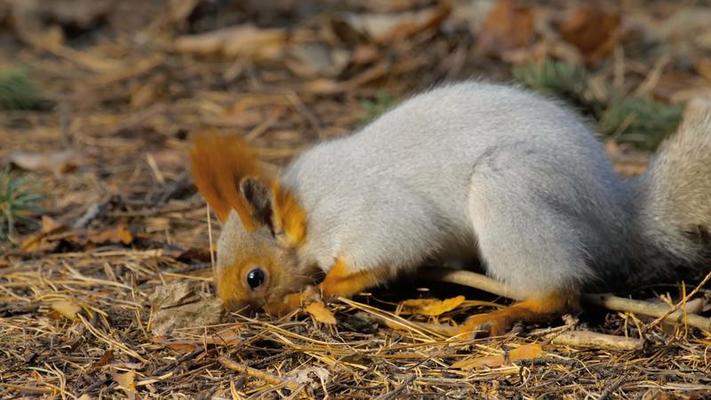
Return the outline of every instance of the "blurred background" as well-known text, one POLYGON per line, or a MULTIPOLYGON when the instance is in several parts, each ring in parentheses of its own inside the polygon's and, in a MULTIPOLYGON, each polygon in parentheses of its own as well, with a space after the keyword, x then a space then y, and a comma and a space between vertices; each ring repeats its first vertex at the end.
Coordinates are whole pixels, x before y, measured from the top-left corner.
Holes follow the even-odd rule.
MULTIPOLYGON (((0 0, 0 160, 6 168, 0 184, 30 191, 15 204, 7 198, 0 214, 4 235, 20 243, 13 233, 32 232, 42 215, 82 228, 106 216, 107 210, 118 214, 160 209, 174 200, 177 208, 191 208, 182 201, 197 201, 186 177, 185 142, 197 129, 215 129, 245 135, 268 161, 282 163, 316 140, 342 135, 368 122, 407 96, 441 82, 465 79, 484 79, 513 82, 559 97, 586 115, 608 141, 607 146, 623 173, 636 174, 644 168, 646 156, 634 150, 651 150, 677 126, 686 100, 711 92, 711 9, 707 1, 639 1, 606 2, 483 0, 372 0, 354 1, 278 0, 52 0, 0 0), (30 188, 15 181, 19 178, 41 183, 30 188), (91 218, 80 220, 93 207, 104 207, 91 218)), ((144 232, 164 231, 172 225, 159 219, 144 224, 144 232)))

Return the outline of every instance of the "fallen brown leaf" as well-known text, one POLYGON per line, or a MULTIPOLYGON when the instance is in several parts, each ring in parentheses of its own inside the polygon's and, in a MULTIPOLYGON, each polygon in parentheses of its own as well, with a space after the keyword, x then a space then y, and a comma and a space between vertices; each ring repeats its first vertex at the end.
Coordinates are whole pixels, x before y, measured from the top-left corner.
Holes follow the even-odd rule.
POLYGON ((102 355, 99 360, 92 364, 91 368, 93 369, 97 369, 111 363, 114 357, 114 353, 113 350, 106 350, 102 355))
POLYGON ((460 306, 465 301, 465 297, 460 295, 453 298, 443 300, 433 299, 416 299, 406 300, 401 303, 405 311, 414 314, 418 314, 430 316, 437 316, 450 311, 460 306))
POLYGON ((280 58, 285 49, 287 38, 286 32, 281 29, 261 29, 252 24, 246 24, 235 27, 227 28, 201 34, 180 36, 175 40, 175 48, 177 52, 201 55, 220 55, 232 58, 242 57, 257 60, 268 60, 280 58))
POLYGON ((210 296, 202 291, 200 286, 194 282, 177 282, 156 287, 155 292, 150 296, 152 317, 151 328, 152 333, 157 336, 164 336, 171 333, 174 329, 186 327, 206 326, 215 324, 219 322, 224 311, 218 298, 210 296))
POLYGON ((75 320, 77 314, 81 311, 81 307, 73 302, 65 299, 66 300, 59 300, 51 303, 50 307, 55 311, 64 317, 71 320, 75 320))
POLYGON ((13 152, 8 157, 9 162, 20 168, 31 171, 48 171, 58 175, 62 173, 67 173, 76 170, 77 166, 78 157, 76 153, 70 150, 49 153, 13 152))
POLYGON ((112 378, 118 385, 122 389, 126 392, 129 399, 134 399, 136 394, 136 387, 135 382, 136 372, 132 370, 125 373, 116 373, 112 374, 112 378))
POLYGON ((489 13, 479 33, 477 48, 485 54, 500 57, 507 51, 527 46, 532 43, 534 36, 535 10, 531 7, 514 0, 499 0, 489 13))
POLYGON ((537 343, 533 343, 529 344, 523 345, 504 354, 494 355, 461 360, 452 364, 452 368, 466 370, 485 367, 496 368, 517 361, 534 359, 542 357, 545 354, 541 345, 537 343))
POLYGON ((353 13, 343 14, 331 21, 336 34, 347 41, 356 41, 351 37, 365 36, 380 44, 390 44, 397 40, 401 40, 421 32, 439 27, 448 16, 451 10, 449 6, 443 2, 441 6, 427 8, 421 10, 390 14, 372 13, 357 14, 353 13))
POLYGON ((317 320, 319 322, 333 325, 337 322, 332 312, 320 301, 316 301, 308 305, 304 310, 317 320))
POLYGON ((621 19, 619 12, 597 6, 586 4, 576 9, 560 24, 559 33, 564 40, 576 46, 583 56, 587 64, 595 65, 611 54, 618 40, 620 23, 621 19))
POLYGON ((125 245, 131 244, 134 238, 130 231, 122 224, 116 225, 116 227, 97 232, 91 233, 88 237, 89 242, 97 244, 112 243, 121 243, 125 245))

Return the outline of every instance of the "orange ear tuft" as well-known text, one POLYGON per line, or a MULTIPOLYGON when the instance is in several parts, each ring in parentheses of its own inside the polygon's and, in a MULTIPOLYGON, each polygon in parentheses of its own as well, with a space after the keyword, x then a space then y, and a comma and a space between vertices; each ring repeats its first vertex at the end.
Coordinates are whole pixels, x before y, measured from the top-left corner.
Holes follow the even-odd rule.
POLYGON ((251 216, 249 208, 245 200, 239 192, 239 185, 242 178, 246 176, 259 176, 261 172, 259 163, 244 139, 234 135, 222 135, 214 133, 202 133, 195 137, 190 154, 193 179, 200 192, 217 215, 220 220, 224 222, 232 209, 236 210, 245 228, 249 231, 255 229, 256 225, 251 216))

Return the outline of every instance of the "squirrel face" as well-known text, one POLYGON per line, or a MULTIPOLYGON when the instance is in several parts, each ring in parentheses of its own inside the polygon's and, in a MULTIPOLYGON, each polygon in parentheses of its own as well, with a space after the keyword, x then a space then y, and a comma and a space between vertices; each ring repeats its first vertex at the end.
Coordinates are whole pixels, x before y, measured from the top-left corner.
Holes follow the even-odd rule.
POLYGON ((217 262, 215 274, 215 282, 218 296, 222 301, 225 308, 229 310, 238 310, 246 306, 257 309, 267 304, 279 301, 286 294, 298 286, 297 255, 293 248, 276 237, 269 226, 261 226, 251 232, 247 231, 237 215, 233 211, 225 222, 217 245, 217 262))
POLYGON ((247 306, 260 307, 279 300, 288 292, 297 291, 305 284, 307 278, 298 272, 298 249, 304 241, 306 233, 306 215, 293 194, 281 186, 276 178, 267 175, 245 142, 239 137, 214 134, 204 134, 196 137, 190 154, 192 170, 195 183, 202 195, 224 225, 217 246, 218 256, 215 280, 218 295, 227 309, 236 310, 247 306))

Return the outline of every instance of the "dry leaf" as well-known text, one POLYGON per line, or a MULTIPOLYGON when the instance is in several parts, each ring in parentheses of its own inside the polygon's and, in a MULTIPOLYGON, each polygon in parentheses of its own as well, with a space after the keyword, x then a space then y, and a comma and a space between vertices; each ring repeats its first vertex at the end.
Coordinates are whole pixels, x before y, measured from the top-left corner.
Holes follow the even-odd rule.
POLYGON ((51 308, 58 313, 66 318, 71 320, 75 320, 77 315, 81 310, 80 306, 70 301, 71 300, 62 300, 56 301, 51 304, 51 308))
POLYGON ((133 236, 131 233, 123 224, 120 224, 114 228, 112 228, 98 232, 93 233, 89 235, 88 240, 93 243, 97 244, 112 243, 121 243, 125 245, 131 244, 133 240, 133 236))
POLYGON ((39 232, 30 236, 24 240, 21 245, 21 250, 24 252, 32 252, 45 249, 52 246, 47 246, 48 244, 44 239, 48 236, 59 232, 65 229, 65 226, 48 216, 42 216, 41 227, 39 232))
POLYGON ((53 233, 65 227, 64 226, 49 216, 43 215, 41 219, 41 233, 46 234, 53 233))
POLYGON ((106 350, 102 355, 99 360, 92 364, 91 368, 96 369, 102 367, 111 363, 114 358, 114 354, 113 350, 106 350))
POLYGON ((152 317, 151 330, 155 336, 165 336, 177 328, 213 325, 219 322, 224 311, 219 300, 202 291, 200 285, 194 282, 178 282, 170 284, 158 286, 150 297, 152 317))
POLYGON ((306 313, 307 312, 318 321, 322 323, 329 324, 336 324, 336 320, 334 315, 329 309, 325 307, 324 303, 320 301, 316 301, 308 305, 305 309, 306 313))
POLYGON ((132 370, 125 373, 116 373, 112 374, 113 380, 117 383, 119 387, 125 391, 130 399, 134 399, 136 394, 135 378, 136 374, 135 371, 132 370))
POLYGON ((711 83, 711 57, 700 58, 695 64, 695 68, 699 75, 703 77, 707 81, 711 83))
POLYGON ((451 10, 444 2, 443 5, 415 11, 395 14, 381 14, 377 13, 367 14, 356 14, 352 13, 340 15, 331 22, 336 34, 343 40, 351 43, 357 40, 353 38, 365 35, 374 41, 383 44, 390 44, 397 40, 401 40, 421 32, 439 27, 448 16, 451 10))
POLYGON ((413 314, 418 314, 430 316, 437 316, 450 311, 460 306, 465 301, 465 297, 460 295, 453 298, 443 300, 433 299, 415 299, 403 301, 402 306, 409 312, 413 314))
POLYGON ((287 34, 283 29, 260 29, 252 24, 245 24, 240 26, 222 29, 197 35, 189 35, 178 37, 175 42, 175 48, 178 52, 202 55, 222 55, 228 57, 243 57, 258 60, 278 59, 282 54, 286 46, 287 34))
POLYGON ((513 0, 499 0, 489 13, 479 33, 479 37, 477 45, 478 49, 486 54, 500 57, 507 51, 527 46, 533 41, 534 35, 534 22, 535 12, 533 8, 522 4, 513 0))
POLYGON ((57 175, 74 171, 77 167, 77 157, 76 153, 70 150, 50 153, 12 152, 8 157, 9 162, 20 168, 31 171, 48 171, 57 175))
POLYGON ((291 46, 288 52, 289 58, 286 62, 286 66, 296 75, 303 77, 334 77, 341 73, 348 64, 351 57, 350 52, 340 49, 333 49, 322 43, 307 43, 300 45, 291 46))
POLYGON ((545 354, 541 345, 537 343, 523 345, 510 351, 506 354, 494 355, 461 360, 452 364, 452 367, 459 369, 466 370, 484 367, 495 368, 518 361, 540 358, 545 354))
POLYGON ((589 5, 584 5, 575 10, 567 19, 562 22, 559 28, 560 35, 565 41, 570 43, 577 47, 588 64, 594 65, 611 54, 617 42, 620 23, 620 13, 589 5))

